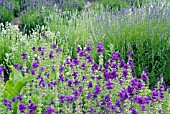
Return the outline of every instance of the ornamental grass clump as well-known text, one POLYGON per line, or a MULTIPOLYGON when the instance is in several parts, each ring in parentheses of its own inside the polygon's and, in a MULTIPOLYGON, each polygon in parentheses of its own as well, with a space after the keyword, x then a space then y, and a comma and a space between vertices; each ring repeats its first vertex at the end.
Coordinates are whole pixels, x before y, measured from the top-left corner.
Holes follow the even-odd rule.
MULTIPOLYGON (((24 85, 17 95, 11 96, 13 93, 8 96, 4 96, 8 94, 3 95, 4 100, 2 101, 4 105, 2 105, 7 113, 12 113, 16 114, 22 113, 33 114, 31 113, 57 114, 66 113, 70 114, 74 113, 93 114, 113 113, 118 114, 118 113, 139 114, 144 113, 149 114, 162 113, 166 106, 166 111, 170 111, 170 110, 167 106, 169 105, 167 99, 168 94, 165 90, 165 85, 163 81, 163 77, 161 74, 156 85, 153 90, 148 89, 149 83, 149 74, 145 68, 139 80, 134 74, 133 69, 134 68, 132 56, 134 53, 130 51, 127 52, 128 62, 122 60, 122 55, 118 52, 113 51, 110 56, 110 58, 105 63, 103 60, 103 53, 105 50, 104 45, 98 42, 97 51, 99 58, 98 64, 93 60, 91 56, 92 47, 88 44, 83 50, 81 46, 77 46, 77 54, 74 58, 68 57, 64 60, 62 66, 61 64, 57 70, 55 65, 55 70, 45 71, 46 67, 56 64, 57 60, 48 64, 41 64, 41 60, 38 56, 34 60, 31 67, 32 71, 26 72, 25 70, 26 75, 29 77, 33 75, 34 78, 24 85), (31 73, 34 69, 35 73, 31 73)), ((48 55, 41 57, 45 59, 51 60, 57 55, 50 51, 48 55)), ((10 76, 17 82, 15 75, 18 71, 13 68, 10 76)), ((23 59, 26 59, 27 54, 23 54, 23 59)), ((52 50, 57 47, 53 45, 52 50)), ((6 89, 9 85, 5 84, 6 89)), ((2 92, 6 93, 5 88, 2 92)))

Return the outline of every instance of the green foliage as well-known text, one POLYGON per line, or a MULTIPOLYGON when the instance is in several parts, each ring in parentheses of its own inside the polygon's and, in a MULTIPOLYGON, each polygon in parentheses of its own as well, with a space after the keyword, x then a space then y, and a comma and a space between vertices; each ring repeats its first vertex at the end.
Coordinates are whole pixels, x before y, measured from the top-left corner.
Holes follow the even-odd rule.
POLYGON ((169 108, 170 104, 170 93, 169 95, 170 91, 168 88, 168 90, 164 92, 164 95, 165 97, 163 101, 162 106, 163 114, 167 114, 165 113, 170 112, 170 106, 169 108))
POLYGON ((130 3, 128 2, 125 1, 127 0, 99 0, 99 4, 100 2, 104 7, 108 7, 110 9, 114 9, 118 8, 119 12, 122 8, 127 8, 125 7, 130 6, 130 3))
POLYGON ((71 11, 76 11, 74 10, 82 11, 84 7, 85 0, 77 0, 79 1, 73 0, 69 0, 65 2, 64 0, 61 6, 64 11, 68 10, 71 11))
POLYGON ((11 99, 19 94, 24 86, 29 82, 34 79, 34 76, 27 76, 23 77, 20 72, 16 70, 13 66, 11 66, 12 72, 11 76, 10 74, 10 79, 6 82, 5 87, 6 89, 4 93, 4 98, 11 99))
POLYGON ((5 64, 3 65, 7 67, 7 60, 6 62, 7 55, 10 55, 8 54, 12 52, 11 48, 12 44, 12 41, 5 36, 0 36, 0 51, 1 49, 0 54, 0 64, 5 64))
POLYGON ((156 2, 160 0, 131 0, 131 6, 134 6, 138 8, 142 6, 142 5, 146 5, 147 3, 156 2))
POLYGON ((4 23, 8 21, 9 22, 10 22, 14 19, 14 15, 12 11, 11 10, 7 10, 5 7, 1 6, 0 7, 0 23, 4 23))
POLYGON ((20 9, 21 0, 13 0, 11 1, 13 6, 13 11, 12 9, 14 16, 19 16, 20 11, 21 7, 20 9))
POLYGON ((40 26, 45 25, 44 21, 45 17, 48 17, 49 13, 53 11, 51 8, 51 10, 49 9, 50 10, 41 11, 33 10, 29 11, 22 15, 21 16, 20 18, 22 22, 22 28, 24 28, 27 33, 30 31, 32 31, 32 29, 35 29, 38 24, 40 26))

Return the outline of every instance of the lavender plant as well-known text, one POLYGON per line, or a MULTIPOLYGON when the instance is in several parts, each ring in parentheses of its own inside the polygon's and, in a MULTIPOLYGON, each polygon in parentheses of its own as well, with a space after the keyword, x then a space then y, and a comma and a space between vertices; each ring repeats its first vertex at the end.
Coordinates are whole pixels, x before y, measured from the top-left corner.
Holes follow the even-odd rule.
POLYGON ((139 54, 134 55, 134 60, 136 61, 135 66, 135 72, 139 77, 139 74, 142 70, 143 67, 148 66, 148 69, 151 74, 150 78, 150 82, 152 86, 153 88, 153 86, 157 79, 151 78, 155 76, 155 74, 159 74, 164 72, 166 76, 164 78, 167 84, 169 73, 165 73, 170 71, 168 67, 164 68, 169 64, 169 58, 168 60, 169 55, 167 53, 169 50, 169 27, 167 27, 169 22, 169 18, 168 13, 169 9, 168 2, 166 4, 163 2, 158 2, 154 4, 148 4, 138 9, 132 8, 128 8, 124 10, 120 11, 118 11, 115 16, 113 12, 114 11, 110 11, 104 10, 103 12, 96 14, 93 24, 90 29, 91 31, 92 36, 98 41, 102 41, 106 47, 109 52, 110 44, 113 45, 114 49, 118 50, 123 54, 123 58, 124 58, 128 59, 125 57, 125 52, 129 49, 139 54), (147 58, 148 60, 145 59, 147 58))
MULTIPOLYGON (((48 114, 59 113, 87 113, 92 114, 99 113, 116 113, 125 113, 138 114, 142 113, 151 114, 166 112, 170 111, 169 108, 164 109, 165 105, 169 105, 169 102, 167 101, 168 95, 165 91, 165 84, 163 81, 163 75, 160 75, 158 82, 153 90, 148 89, 149 81, 149 74, 145 68, 139 79, 134 76, 133 69, 134 68, 132 56, 134 52, 128 51, 127 54, 128 60, 127 64, 122 58, 122 55, 118 52, 113 51, 109 59, 105 63, 103 60, 103 53, 105 50, 103 43, 98 43, 97 48, 97 52, 99 56, 99 64, 96 63, 92 58, 90 54, 93 48, 88 44, 84 50, 79 45, 77 48, 77 54, 74 58, 68 57, 66 58, 60 68, 55 70, 51 69, 52 72, 58 72, 58 74, 54 73, 47 75, 45 74, 49 72, 45 70, 39 65, 41 60, 38 56, 35 60, 32 65, 32 69, 36 71, 34 75, 34 79, 25 85, 21 92, 16 96, 11 99, 4 98, 3 105, 8 113, 40 113, 48 114), (16 102, 18 103, 15 108, 13 107, 16 102)), ((49 56, 44 57, 44 59, 52 57, 53 58, 50 53, 49 56)), ((48 64, 44 65, 44 68, 48 67, 48 64)), ((29 74, 33 71, 29 72, 24 72, 29 74)), ((56 49, 55 45, 52 50, 56 49)))
MULTIPOLYGON (((80 17, 76 17, 74 13, 72 18, 67 20, 67 18, 61 17, 60 13, 50 14, 49 18, 52 20, 46 22, 48 27, 55 32, 60 31, 63 38, 65 37, 69 39, 70 50, 76 50, 76 47, 72 44, 80 44, 83 48, 86 43, 88 44, 95 45, 99 42, 103 42, 107 51, 104 54, 105 61, 109 57, 107 53, 110 49, 112 44, 114 49, 121 52, 124 59, 127 61, 126 53, 125 53, 128 49, 132 50, 138 54, 134 55, 135 66, 134 70, 136 75, 140 76, 140 72, 142 72, 142 68, 147 66, 150 73, 150 79, 151 87, 153 87, 156 82, 155 74, 165 73, 163 74, 165 75, 164 79, 167 85, 169 83, 168 79, 169 75, 169 54, 168 56, 169 48, 169 17, 169 7, 168 2, 164 1, 158 1, 155 3, 149 3, 145 6, 143 5, 139 8, 131 7, 127 7, 126 9, 119 11, 115 14, 113 10, 109 10, 102 7, 104 6, 97 5, 93 10, 88 12, 84 12, 80 17), (57 24, 54 23, 57 21, 57 24)), ((92 57, 97 61, 98 59, 97 52, 93 51, 92 57)))
POLYGON ((3 6, 0 6, 0 23, 4 23, 8 21, 9 22, 13 20, 14 16, 13 12, 8 10, 3 6))

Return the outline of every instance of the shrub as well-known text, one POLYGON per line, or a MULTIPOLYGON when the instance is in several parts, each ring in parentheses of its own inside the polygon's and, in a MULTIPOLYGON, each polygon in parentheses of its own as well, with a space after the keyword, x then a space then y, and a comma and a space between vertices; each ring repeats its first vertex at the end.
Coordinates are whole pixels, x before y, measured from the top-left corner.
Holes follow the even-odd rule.
POLYGON ((80 1, 74 0, 70 0, 66 1, 62 1, 61 5, 61 9, 65 11, 69 10, 70 11, 75 11, 73 10, 81 11, 85 8, 84 7, 85 0, 78 0, 80 1))
MULTIPOLYGON (((50 12, 50 10, 44 10, 46 11, 40 10, 41 11, 34 10, 30 10, 32 11, 29 11, 24 14, 22 14, 20 18, 22 22, 22 27, 26 33, 29 33, 30 30, 32 33, 32 29, 35 29, 38 24, 40 26, 45 25, 44 21, 45 17, 49 17, 48 16, 50 12)), ((51 11, 52 13, 52 10, 51 11)))
POLYGON ((6 21, 10 22, 14 19, 14 15, 12 11, 11 10, 7 10, 5 7, 1 6, 0 7, 0 23, 4 23, 5 25, 5 22, 8 22, 6 21))
POLYGON ((128 7, 126 6, 130 6, 130 3, 126 2, 126 0, 113 0, 115 1, 111 0, 99 0, 99 4, 100 3, 106 8, 114 10, 117 8, 118 12, 119 11, 122 9, 128 7))

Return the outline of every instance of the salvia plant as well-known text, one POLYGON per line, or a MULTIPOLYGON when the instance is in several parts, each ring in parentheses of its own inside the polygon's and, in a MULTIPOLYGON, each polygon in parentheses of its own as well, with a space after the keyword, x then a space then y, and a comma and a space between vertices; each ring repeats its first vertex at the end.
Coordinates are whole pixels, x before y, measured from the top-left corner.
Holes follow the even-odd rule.
MULTIPOLYGON (((169 86, 167 89, 163 80, 163 75, 161 74, 157 80, 157 84, 155 85, 153 90, 148 89, 149 83, 149 78, 150 74, 145 67, 139 78, 134 75, 133 69, 134 67, 132 55, 135 55, 132 51, 128 50, 126 54, 127 54, 128 61, 126 63, 122 58, 122 54, 113 50, 110 54, 110 58, 105 62, 103 54, 105 50, 104 46, 101 42, 98 43, 96 52, 98 53, 99 59, 98 64, 93 60, 91 55, 92 47, 88 44, 84 49, 79 45, 76 50, 77 54, 74 58, 69 57, 65 58, 62 64, 58 64, 59 59, 56 59, 56 56, 59 56, 62 52, 62 50, 59 50, 55 44, 51 48, 50 53, 44 53, 44 47, 32 48, 32 52, 38 50, 38 55, 33 57, 33 61, 31 67, 22 70, 25 76, 23 77, 20 69, 18 69, 17 65, 11 66, 11 70, 10 79, 6 83, 4 87, 3 83, 3 73, 5 69, 2 67, 0 67, 1 87, 0 91, 1 99, 1 105, 0 109, 2 113, 22 114, 55 114, 66 114, 78 113, 87 114, 85 113, 92 114, 141 114, 141 113, 150 114, 162 113, 166 114, 170 112, 169 105, 169 86), (42 64, 46 60, 52 61, 48 64, 42 64)), ((28 60, 29 53, 22 53, 22 59, 26 62, 27 58, 28 60)))

